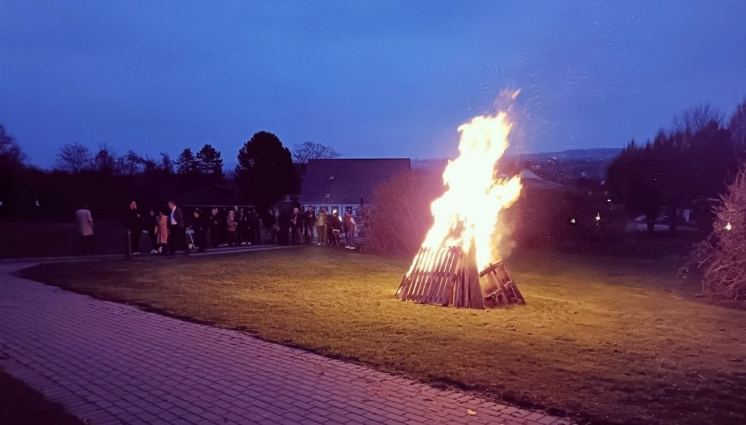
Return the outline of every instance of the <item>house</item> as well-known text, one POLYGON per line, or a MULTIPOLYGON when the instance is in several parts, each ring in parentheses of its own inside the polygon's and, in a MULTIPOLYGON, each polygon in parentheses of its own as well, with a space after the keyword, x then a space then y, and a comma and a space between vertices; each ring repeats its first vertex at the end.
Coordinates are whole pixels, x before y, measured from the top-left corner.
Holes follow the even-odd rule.
POLYGON ((368 203, 371 198, 372 192, 376 185, 402 172, 411 170, 411 161, 407 158, 384 159, 325 159, 309 160, 305 171, 300 198, 300 202, 304 209, 309 206, 315 207, 316 211, 325 208, 330 212, 338 211, 340 214, 346 211, 354 211, 364 203, 368 203))
POLYGON ((533 171, 528 169, 523 169, 519 174, 522 185, 526 187, 530 187, 540 189, 558 189, 563 188, 563 185, 543 179, 533 171))

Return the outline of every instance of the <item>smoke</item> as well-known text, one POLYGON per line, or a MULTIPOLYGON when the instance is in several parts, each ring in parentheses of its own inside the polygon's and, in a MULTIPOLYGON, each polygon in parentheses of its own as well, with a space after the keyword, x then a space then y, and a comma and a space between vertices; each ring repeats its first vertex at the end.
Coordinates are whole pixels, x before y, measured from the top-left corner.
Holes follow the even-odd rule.
POLYGON ((501 259, 505 259, 510 256, 517 243, 512 236, 517 222, 517 215, 509 208, 501 211, 493 233, 491 236, 491 247, 493 247, 491 254, 490 262, 494 264, 501 259))

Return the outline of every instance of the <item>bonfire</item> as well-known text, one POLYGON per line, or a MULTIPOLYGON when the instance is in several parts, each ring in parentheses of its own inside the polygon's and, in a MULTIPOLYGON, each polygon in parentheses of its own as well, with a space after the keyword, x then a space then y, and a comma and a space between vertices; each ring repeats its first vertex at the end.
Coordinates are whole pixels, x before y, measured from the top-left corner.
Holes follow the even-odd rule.
POLYGON ((517 303, 523 305, 524 299, 506 271, 498 249, 498 242, 502 236, 498 224, 499 213, 518 199, 521 189, 520 178, 497 179, 496 166, 508 146, 508 138, 511 126, 503 112, 493 116, 480 116, 460 126, 459 156, 448 164, 443 174, 445 193, 430 206, 435 221, 396 292, 398 298, 417 302, 473 308, 483 308, 517 303))

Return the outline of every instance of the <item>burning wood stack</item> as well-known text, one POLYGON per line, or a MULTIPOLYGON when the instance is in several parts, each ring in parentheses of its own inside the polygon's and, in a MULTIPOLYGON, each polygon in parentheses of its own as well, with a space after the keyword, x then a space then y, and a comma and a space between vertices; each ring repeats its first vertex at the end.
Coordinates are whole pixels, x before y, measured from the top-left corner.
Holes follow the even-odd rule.
POLYGON ((396 294, 400 300, 457 307, 484 309, 488 307, 495 307, 526 303, 517 287, 508 274, 502 260, 489 264, 483 271, 478 271, 474 254, 468 254, 457 246, 434 249, 421 248, 414 260, 412 270, 405 275, 396 294))
POLYGON ((507 139, 510 129, 503 112, 493 117, 476 117, 470 123, 460 126, 461 138, 459 146, 460 156, 448 164, 443 176, 447 190, 442 197, 433 202, 431 207, 434 223, 395 295, 401 300, 468 308, 484 308, 526 303, 519 290, 508 274, 496 246, 501 236, 498 227, 498 212, 513 203, 519 197, 521 185, 518 178, 503 181, 496 178, 496 164, 508 145, 507 139))

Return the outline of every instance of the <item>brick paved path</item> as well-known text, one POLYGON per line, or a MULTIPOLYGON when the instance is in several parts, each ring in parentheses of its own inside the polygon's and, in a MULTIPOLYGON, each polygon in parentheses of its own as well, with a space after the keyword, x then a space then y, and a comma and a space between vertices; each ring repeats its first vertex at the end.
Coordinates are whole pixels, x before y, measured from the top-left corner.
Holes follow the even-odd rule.
POLYGON ((72 413, 94 425, 115 424, 431 424, 501 423, 506 424, 565 424, 569 422, 540 414, 488 402, 457 392, 445 391, 362 367, 256 339, 240 332, 203 326, 145 312, 129 306, 94 299, 7 275, 19 265, 0 266, 0 366, 44 394, 48 399, 60 402, 72 413))

